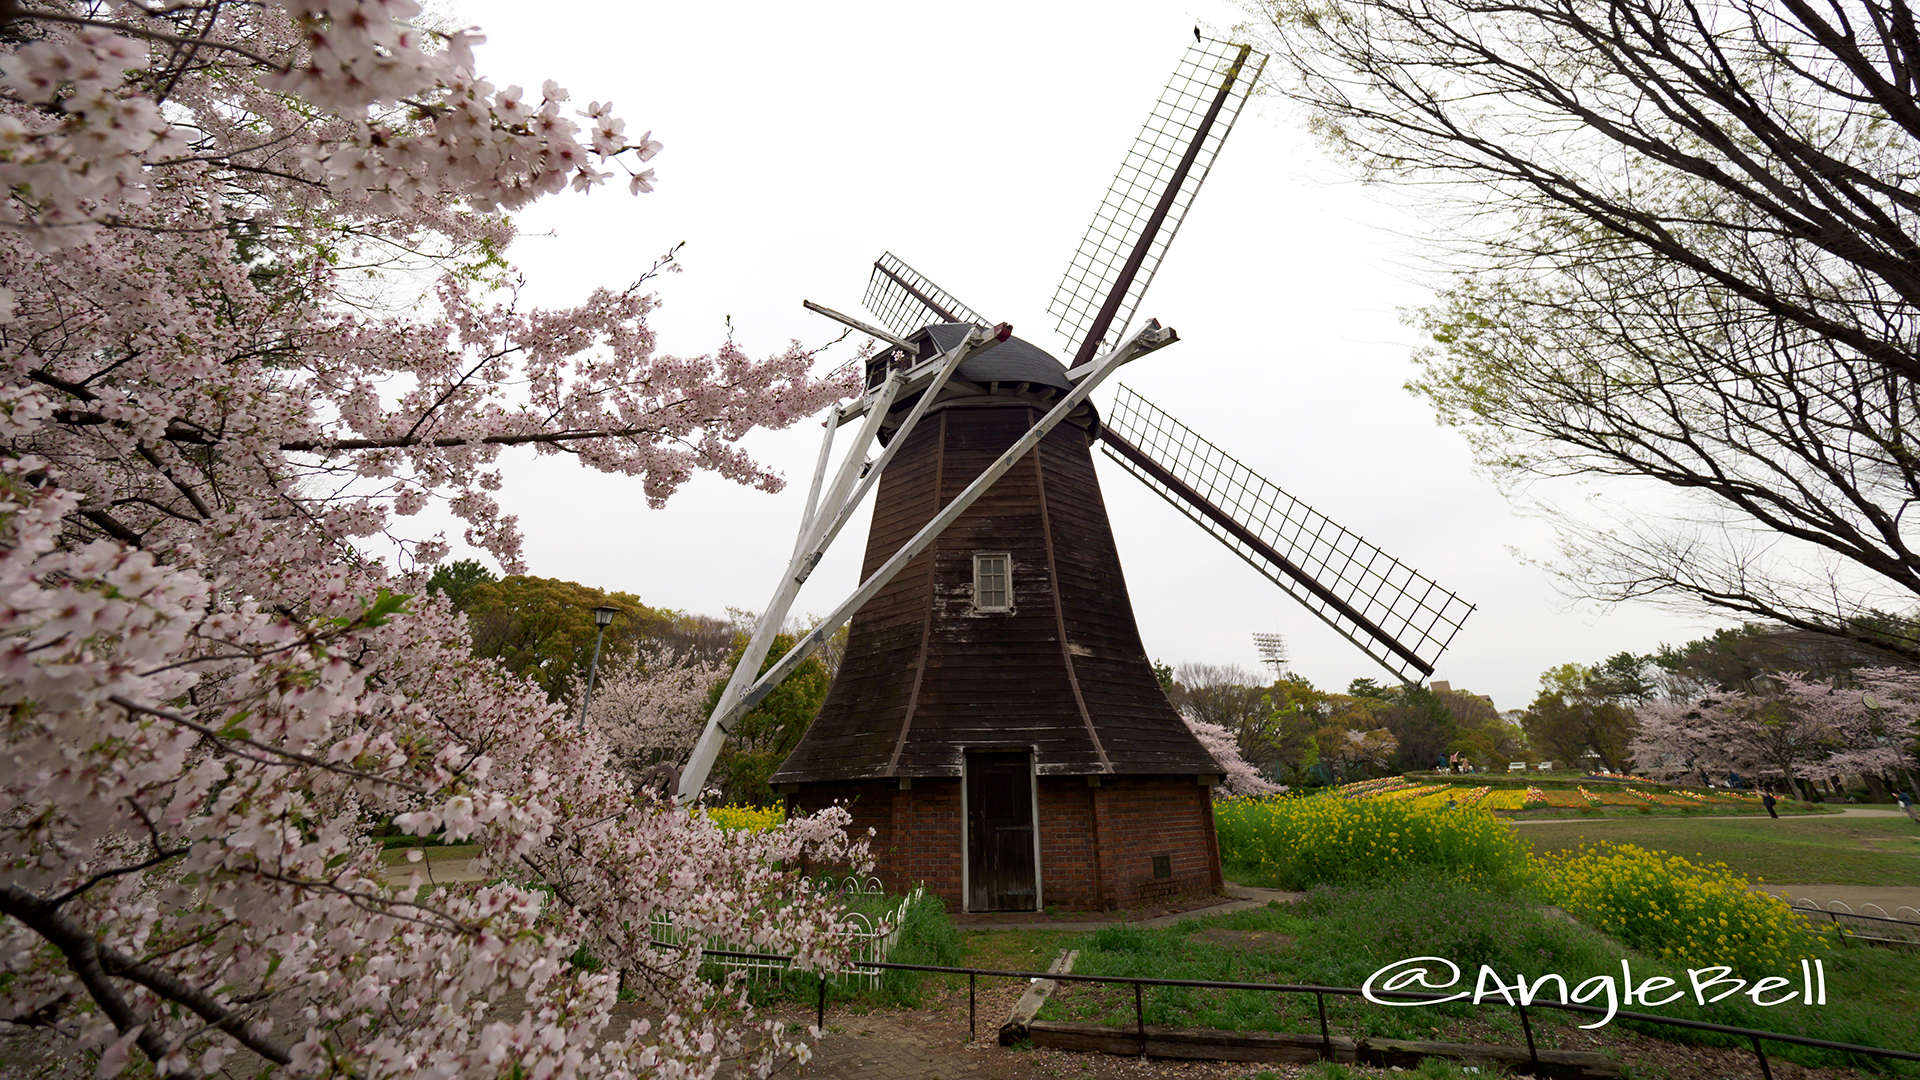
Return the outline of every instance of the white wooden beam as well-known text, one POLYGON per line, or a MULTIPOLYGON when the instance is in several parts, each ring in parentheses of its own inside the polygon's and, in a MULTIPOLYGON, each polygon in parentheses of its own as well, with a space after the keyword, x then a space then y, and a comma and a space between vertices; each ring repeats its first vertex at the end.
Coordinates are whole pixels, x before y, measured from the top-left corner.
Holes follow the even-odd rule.
MULTIPOLYGON (((683 769, 676 797, 682 801, 692 800, 701 791, 734 720, 747 710, 733 710, 744 691, 752 684, 800 588, 819 558, 818 539, 826 515, 811 507, 804 516, 795 550, 767 606, 763 611, 709 721, 683 769), (723 725, 721 717, 733 718, 723 725)), ((890 405, 903 381, 896 371, 869 397, 881 403, 868 417, 850 448, 822 505, 838 508, 866 461, 866 454, 890 405)))
MULTIPOLYGON (((921 417, 937 390, 965 359, 996 346, 1011 335, 1010 325, 1002 324, 992 330, 973 329, 957 347, 910 370, 892 370, 885 381, 858 403, 866 419, 824 497, 807 508, 790 561, 766 609, 761 613, 749 641, 682 772, 675 798, 684 802, 699 796, 726 738, 740 718, 754 706, 740 704, 759 671, 798 592, 864 494, 901 443, 900 430, 878 460, 869 467, 865 456, 893 402, 917 382, 923 396, 908 417, 909 425, 921 417), (867 476, 857 492, 851 490, 864 469, 867 476)), ((819 463, 823 468, 828 452, 823 446, 819 463)), ((841 423, 847 418, 846 410, 835 410, 841 423)))
POLYGON ((837 427, 840 409, 837 405, 830 408, 824 427, 825 431, 812 477, 800 529, 796 536, 795 549, 790 558, 799 556, 799 547, 804 543, 816 516, 823 479, 837 427))
POLYGON ((809 300, 803 300, 803 307, 875 338, 886 341, 897 347, 914 352, 918 351, 911 342, 865 322, 809 300))

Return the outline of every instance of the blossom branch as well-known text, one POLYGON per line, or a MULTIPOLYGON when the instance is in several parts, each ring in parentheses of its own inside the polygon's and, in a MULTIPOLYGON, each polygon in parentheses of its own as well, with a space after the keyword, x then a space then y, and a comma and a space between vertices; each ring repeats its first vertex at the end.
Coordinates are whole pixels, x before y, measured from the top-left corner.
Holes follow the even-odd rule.
POLYGON ((187 37, 118 22, 94 19, 40 9, 28 8, 13 0, 0 5, 0 24, 21 20, 30 20, 104 29, 135 36, 160 43, 187 46, 205 46, 244 57, 274 71, 285 72, 288 66, 240 46, 211 40, 205 37, 187 37))
MULTIPOLYGON (((94 999, 112 1018, 122 1035, 136 1027, 136 1015, 108 979, 118 977, 139 984, 166 1000, 182 1005, 261 1056, 284 1066, 292 1061, 285 1047, 252 1031, 250 1026, 206 993, 167 971, 134 959, 98 941, 86 928, 51 902, 9 883, 0 887, 0 912, 19 920, 61 950, 94 999)), ((145 1026, 135 1041, 157 1065, 170 1050, 154 1026, 145 1026)))
POLYGON ((297 764, 361 780, 376 782, 420 794, 426 793, 426 788, 390 777, 343 767, 299 752, 269 745, 245 736, 224 733, 171 711, 141 704, 117 695, 110 695, 108 700, 132 714, 148 714, 189 729, 222 746, 239 744, 251 747, 271 756, 239 755, 262 764, 291 766, 297 764))

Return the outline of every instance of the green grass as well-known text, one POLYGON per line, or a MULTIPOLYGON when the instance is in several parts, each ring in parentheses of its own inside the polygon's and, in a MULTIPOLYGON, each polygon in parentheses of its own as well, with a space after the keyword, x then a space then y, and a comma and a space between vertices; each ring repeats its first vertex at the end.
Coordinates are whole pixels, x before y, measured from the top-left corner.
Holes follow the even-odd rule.
POLYGON ((963 932, 964 966, 1000 970, 1045 971, 1067 942, 1081 936, 1083 931, 1071 929, 1049 930, 984 930, 963 932))
MULTIPOLYGON (((426 862, 441 864, 457 860, 462 865, 476 856, 479 850, 478 844, 439 845, 433 844, 420 848, 426 862)), ((403 867, 408 865, 406 858, 409 848, 393 847, 382 852, 381 860, 385 865, 403 867)))
MULTIPOLYGON (((1316 889, 1305 902, 1188 921, 1163 931, 1116 925, 1064 943, 1081 951, 1076 973, 1358 986, 1375 970, 1395 960, 1427 954, 1452 958, 1469 980, 1482 962, 1505 975, 1560 973, 1572 984, 1593 975, 1618 975, 1621 958, 1630 959, 1637 981, 1663 974, 1685 985, 1686 969, 1643 957, 1578 924, 1550 917, 1524 899, 1479 893, 1456 883, 1424 879, 1363 888, 1316 889), (1291 941, 1209 941, 1208 930, 1258 931, 1291 936, 1291 941)), ((1920 955, 1871 949, 1818 950, 1826 963, 1829 1005, 1763 1007, 1732 999, 1702 1008, 1685 1000, 1643 1011, 1901 1050, 1920 1044, 1920 955)), ((1518 1024, 1505 1006, 1456 1003, 1416 1008, 1386 1008, 1351 998, 1328 998, 1329 1020, 1344 1035, 1523 1044, 1518 1024)), ((1146 1023, 1248 1030, 1315 1032, 1319 1022, 1312 996, 1152 987, 1146 993, 1146 1023)), ((1041 1017, 1130 1025, 1135 1021, 1130 988, 1062 984, 1041 1017)), ((1587 1017, 1536 1011, 1535 1034, 1548 1046, 1562 1044, 1587 1017)), ((1848 1064, 1825 1051, 1790 1050, 1775 1044, 1769 1054, 1813 1065, 1848 1064)), ((1695 1038, 1679 1029, 1648 1025, 1641 1033, 1677 1042, 1695 1038)), ((1920 1068, 1887 1065, 1894 1075, 1920 1075, 1920 1068)))
POLYGON ((1789 821, 1760 818, 1753 820, 1684 820, 1637 818, 1516 827, 1515 831, 1537 855, 1572 853, 1584 843, 1607 841, 1665 851, 1697 861, 1726 863, 1736 874, 1772 883, 1920 886, 1920 829, 1904 818, 1809 818, 1789 821))

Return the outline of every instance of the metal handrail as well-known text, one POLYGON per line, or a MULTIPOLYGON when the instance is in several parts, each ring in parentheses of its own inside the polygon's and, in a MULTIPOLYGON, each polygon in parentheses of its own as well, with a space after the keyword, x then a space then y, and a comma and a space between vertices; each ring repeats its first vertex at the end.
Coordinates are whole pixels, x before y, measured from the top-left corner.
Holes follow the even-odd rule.
MULTIPOLYGON (((1193 988, 1315 994, 1319 1009, 1324 1056, 1331 1057, 1331 1042, 1325 1009, 1325 994, 1365 998, 1366 994, 1361 988, 1302 984, 1253 983, 1069 973, 1014 971, 887 962, 854 961, 856 967, 968 975, 969 992, 969 1033, 975 1037, 975 980, 979 976, 1041 980, 1126 984, 1136 986, 1136 1029, 1144 1033, 1144 1011, 1139 988, 1146 986, 1176 986, 1193 988)), ((1614 1010, 1613 1018, 1745 1037, 1750 1041, 1766 1080, 1773 1078, 1762 1044, 1762 1040, 1861 1054, 1873 1057, 1920 1062, 1920 1053, 1888 1049, 1639 1012, 1614 1010)), ((1531 1006, 1592 1015, 1606 1015, 1609 1010, 1580 1003, 1536 1001, 1531 1006)), ((1417 1001, 1458 1001, 1453 996, 1401 990, 1372 992, 1377 996, 1417 1001)), ((1540 1062, 1524 1004, 1514 1004, 1523 1025, 1531 1064, 1540 1062)), ((703 955, 789 961, 793 958, 766 954, 702 950, 703 955)), ((823 1031, 827 982, 823 977, 819 984, 816 1024, 823 1031)))

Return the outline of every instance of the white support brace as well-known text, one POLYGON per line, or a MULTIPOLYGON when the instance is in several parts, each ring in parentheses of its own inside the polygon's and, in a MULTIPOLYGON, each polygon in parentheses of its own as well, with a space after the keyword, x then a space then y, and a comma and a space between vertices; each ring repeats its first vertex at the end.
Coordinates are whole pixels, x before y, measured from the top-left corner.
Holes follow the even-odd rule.
MULTIPOLYGON (((825 551, 911 427, 923 413, 936 390, 961 362, 1004 341, 1011 332, 1005 325, 993 331, 975 330, 952 350, 909 371, 895 371, 861 401, 865 420, 825 495, 817 503, 810 497, 791 559, 765 611, 760 615, 752 634, 705 729, 682 770, 676 798, 688 802, 701 791, 728 733, 752 705, 738 707, 742 696, 753 683, 799 591, 825 551), (893 402, 920 368, 932 368, 937 377, 936 389, 925 393, 881 457, 869 466, 865 456, 893 402), (866 480, 856 492, 852 489, 865 470, 866 480)), ((822 445, 813 486, 817 493, 828 455, 828 446, 822 445)), ((845 409, 829 417, 828 444, 837 420, 845 419, 845 409)))
POLYGON ((865 322, 809 300, 803 300, 803 307, 877 339, 885 341, 895 346, 911 352, 918 351, 911 342, 865 322))
POLYGON ((824 426, 825 430, 812 477, 800 528, 796 534, 795 549, 789 559, 796 558, 801 554, 799 549, 805 542, 817 514, 823 478, 829 461, 831 448, 839 423, 840 408, 836 405, 830 409, 824 426))
MULTIPOLYGON (((827 527, 817 546, 822 552, 839 533, 870 488, 877 483, 885 467, 901 446, 961 363, 977 351, 961 347, 953 350, 944 358, 935 377, 927 385, 904 421, 894 431, 886 447, 869 469, 860 486, 839 510, 827 527)), ((1007 335, 992 339, 996 343, 1007 335)))
MULTIPOLYGON (((709 722, 708 733, 728 728, 759 703, 897 574, 1090 395, 1101 382, 1120 366, 1178 340, 1176 333, 1150 319, 1146 326, 1113 351, 1093 361, 1085 377, 1040 420, 866 580, 860 587, 729 704, 725 697, 709 722)), ((691 774, 691 761, 680 790, 698 792, 698 786, 688 789, 686 776, 691 774)))

